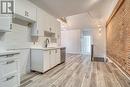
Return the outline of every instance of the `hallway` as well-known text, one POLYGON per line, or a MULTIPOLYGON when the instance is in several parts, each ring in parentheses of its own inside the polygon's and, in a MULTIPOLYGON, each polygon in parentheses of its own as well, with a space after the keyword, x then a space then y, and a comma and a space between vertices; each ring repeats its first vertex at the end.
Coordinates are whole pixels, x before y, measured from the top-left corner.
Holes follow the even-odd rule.
POLYGON ((113 63, 95 62, 90 62, 89 58, 88 57, 90 56, 73 55, 67 54, 67 59, 65 64, 62 64, 45 73, 46 74, 33 73, 25 76, 26 78, 23 77, 21 84, 22 82, 21 87, 130 87, 130 80, 127 79, 118 69, 113 63))

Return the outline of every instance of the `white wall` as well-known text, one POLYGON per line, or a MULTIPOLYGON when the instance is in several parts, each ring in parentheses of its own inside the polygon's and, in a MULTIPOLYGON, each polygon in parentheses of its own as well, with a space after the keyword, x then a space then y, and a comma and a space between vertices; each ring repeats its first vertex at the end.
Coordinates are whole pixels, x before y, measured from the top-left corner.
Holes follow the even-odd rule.
POLYGON ((104 57, 105 59, 106 55, 106 29, 104 28, 102 28, 100 35, 99 33, 99 29, 97 28, 98 29, 93 29, 93 38, 94 52, 94 57, 104 57))
POLYGON ((103 27, 99 35, 99 30, 98 28, 94 28, 82 30, 81 31, 79 30, 74 29, 76 30, 67 30, 61 31, 61 43, 63 47, 64 45, 67 49, 67 53, 80 53, 80 49, 81 45, 80 40, 81 42, 80 38, 81 40, 80 36, 82 36, 82 33, 81 32, 85 31, 86 33, 84 34, 92 36, 91 37, 91 44, 95 45, 94 46, 94 57, 106 57, 106 32, 104 27, 103 27))
POLYGON ((80 30, 64 30, 62 31, 61 32, 61 45, 66 47, 67 53, 76 53, 77 54, 78 53, 79 55, 80 51, 80 30))

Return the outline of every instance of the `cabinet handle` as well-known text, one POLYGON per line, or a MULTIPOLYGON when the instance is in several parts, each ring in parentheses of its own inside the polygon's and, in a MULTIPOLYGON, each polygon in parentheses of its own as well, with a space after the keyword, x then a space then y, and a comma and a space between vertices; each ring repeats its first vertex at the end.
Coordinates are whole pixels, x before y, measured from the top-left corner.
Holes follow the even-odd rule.
POLYGON ((10 54, 5 56, 7 57, 6 58, 14 56, 14 54, 10 54))
POLYGON ((27 14, 25 10, 25 12, 25 17, 27 14))
POLYGON ((27 16, 29 16, 29 13, 27 11, 27 16))
POLYGON ((37 29, 37 34, 39 34, 39 31, 37 29))
POLYGON ((12 24, 10 24, 10 29, 12 29, 12 24))
POLYGON ((26 10, 25 12, 25 16, 29 16, 29 14, 26 10))
POLYGON ((6 81, 8 81, 14 78, 16 76, 13 76, 6 78, 6 81))
POLYGON ((55 53, 57 53, 57 50, 55 50, 55 53))
POLYGON ((49 54, 51 54, 51 51, 49 51, 49 54))
POLYGON ((16 62, 13 60, 11 61, 7 61, 6 64, 10 64, 16 62))

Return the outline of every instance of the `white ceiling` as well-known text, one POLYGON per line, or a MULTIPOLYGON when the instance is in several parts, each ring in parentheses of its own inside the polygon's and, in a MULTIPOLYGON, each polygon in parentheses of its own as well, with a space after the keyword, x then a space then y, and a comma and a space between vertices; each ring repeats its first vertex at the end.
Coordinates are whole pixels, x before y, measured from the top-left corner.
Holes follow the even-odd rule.
POLYGON ((96 25, 95 22, 96 21, 92 18, 91 17, 87 12, 85 13, 84 13, 76 15, 66 17, 67 21, 67 23, 62 23, 62 28, 73 29, 79 29, 88 28, 96 25))
POLYGON ((101 24, 106 22, 106 21, 110 15, 112 11, 113 7, 114 7, 118 0, 30 0, 38 6, 42 8, 49 13, 55 16, 56 17, 67 17, 68 24, 67 22, 66 26, 65 24, 64 27, 69 28, 85 28, 90 27, 97 26, 97 24, 101 24))
POLYGON ((50 13, 58 17, 65 17, 81 13, 86 12, 90 7, 94 5, 99 1, 101 0, 30 0, 42 8, 46 10, 50 13))

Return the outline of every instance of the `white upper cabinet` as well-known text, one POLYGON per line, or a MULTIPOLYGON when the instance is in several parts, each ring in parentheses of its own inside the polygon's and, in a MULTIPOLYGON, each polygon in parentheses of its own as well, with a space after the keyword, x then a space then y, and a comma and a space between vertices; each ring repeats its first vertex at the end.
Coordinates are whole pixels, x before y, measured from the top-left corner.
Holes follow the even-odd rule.
POLYGON ((33 24, 32 29, 32 36, 44 36, 44 28, 46 27, 45 23, 46 25, 45 20, 46 22, 45 17, 45 13, 39 8, 37 8, 37 19, 36 17, 37 21, 36 19, 37 22, 33 24))
POLYGON ((26 0, 15 0, 14 4, 15 2, 15 17, 17 18, 31 22, 35 22, 36 20, 36 6, 34 5, 30 2, 26 0))
POLYGON ((12 17, 0 17, 0 32, 7 32, 11 31, 12 27, 12 17))
MULTIPOLYGON (((0 32, 7 32, 11 31, 12 27, 12 19, 15 18, 27 21, 27 22, 34 23, 36 22, 36 15, 37 17, 36 12, 36 6, 27 0, 13 0, 14 2, 14 15, 13 16, 10 14, 5 13, 7 14, 1 14, 0 12, 0 32)), ((5 9, 7 9, 6 7, 5 9)))
POLYGON ((32 36, 44 36, 44 32, 45 30, 49 30, 50 25, 49 20, 49 16, 46 12, 39 8, 37 8, 37 19, 36 17, 37 21, 36 19, 37 22, 33 25, 32 32, 32 36))
POLYGON ((44 36, 44 31, 47 31, 52 32, 56 34, 57 34, 57 31, 60 30, 60 24, 56 19, 56 18, 52 16, 43 10, 39 8, 37 8, 37 19, 36 17, 37 21, 33 26, 32 31, 32 36, 44 36))

